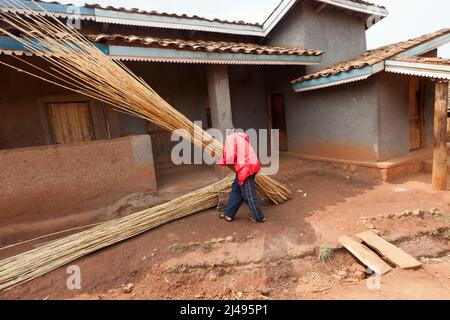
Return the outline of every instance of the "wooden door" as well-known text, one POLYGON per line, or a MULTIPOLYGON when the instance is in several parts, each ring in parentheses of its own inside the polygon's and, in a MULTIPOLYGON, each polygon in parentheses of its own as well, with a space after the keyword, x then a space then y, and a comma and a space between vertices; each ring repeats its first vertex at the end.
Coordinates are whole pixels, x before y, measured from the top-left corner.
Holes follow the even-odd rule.
POLYGON ((94 140, 94 134, 90 109, 88 103, 83 102, 79 103, 54 103, 48 104, 48 109, 51 128, 53 134, 54 142, 58 144, 76 143, 90 141, 94 140))
POLYGON ((285 111, 284 98, 283 94, 273 94, 270 96, 271 128, 279 130, 279 145, 280 151, 288 151, 287 138, 287 134, 285 116, 285 111))
POLYGON ((411 77, 409 81, 409 129, 410 151, 420 149, 422 146, 422 140, 423 126, 422 122, 424 118, 423 115, 423 107, 422 99, 423 97, 421 87, 421 79, 418 77, 411 77))

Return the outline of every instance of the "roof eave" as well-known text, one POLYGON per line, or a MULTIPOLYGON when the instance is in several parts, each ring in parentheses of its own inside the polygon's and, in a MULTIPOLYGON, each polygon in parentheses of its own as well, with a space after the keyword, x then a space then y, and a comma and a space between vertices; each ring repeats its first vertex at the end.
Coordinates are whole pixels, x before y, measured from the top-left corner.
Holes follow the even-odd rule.
POLYGON ((430 51, 438 48, 449 43, 450 43, 450 33, 443 35, 427 42, 410 49, 403 52, 395 56, 394 58, 408 58, 416 56, 421 55, 430 51))
POLYGON ((300 82, 293 82, 292 86, 295 92, 299 93, 300 92, 310 91, 328 87, 337 86, 342 84, 354 82, 364 80, 379 72, 381 72, 384 68, 384 62, 376 64, 367 66, 359 69, 354 69, 349 71, 343 72, 327 77, 323 77, 315 79, 308 80, 300 82))
POLYGON ((185 18, 156 16, 148 15, 137 13, 118 12, 102 9, 95 9, 95 22, 137 26, 184 30, 212 32, 231 34, 255 36, 263 37, 264 33, 262 27, 249 25, 243 25, 219 22, 204 21, 185 18))
MULTIPOLYGON (((185 63, 199 63, 222 64, 270 65, 315 65, 321 62, 322 55, 304 55, 260 54, 230 53, 220 53, 196 51, 142 47, 132 46, 123 46, 103 44, 94 44, 99 50, 117 60, 142 61, 185 63)), ((0 52, 9 55, 31 55, 21 43, 10 37, 6 36, 0 36, 0 52)))
POLYGON ((385 63, 385 70, 386 72, 417 76, 437 79, 441 79, 450 80, 450 65, 444 65, 428 63, 406 62, 402 61, 388 60, 385 63))
POLYGON ((388 16, 389 12, 386 8, 382 8, 374 5, 369 5, 358 3, 352 1, 346 0, 316 0, 318 1, 338 7, 358 12, 376 16, 381 17, 383 18, 388 16))
POLYGON ((195 63, 228 64, 268 65, 311 65, 320 64, 322 56, 313 55, 283 55, 261 54, 227 53, 221 53, 197 51, 187 51, 172 49, 168 49, 141 47, 109 45, 109 54, 113 59, 143 61, 168 62, 195 63))
MULTIPOLYGON (((211 21, 207 21, 178 17, 152 15, 143 13, 125 12, 98 8, 84 7, 54 3, 39 2, 38 5, 26 0, 26 6, 40 14, 66 18, 72 17, 76 14, 79 19, 86 20, 91 20, 99 23, 103 23, 172 29, 199 31, 221 33, 262 37, 266 37, 273 29, 299 0, 283 0, 271 14, 262 26, 247 24, 242 24, 227 22, 211 21), (43 12, 42 9, 46 10, 48 13, 43 12)), ((317 0, 331 5, 358 12, 383 18, 389 14, 387 10, 379 7, 360 4, 347 0, 317 0)), ((374 24, 380 20, 375 19, 374 24)))
POLYGON ((371 66, 369 66, 359 69, 354 69, 350 71, 341 73, 331 76, 302 81, 297 81, 295 79, 292 83, 293 87, 296 92, 301 92, 319 89, 321 88, 335 86, 345 83, 358 81, 367 79, 369 77, 374 74, 385 70, 385 63, 386 61, 398 58, 409 58, 421 55, 444 45, 450 42, 450 33, 435 38, 422 44, 380 62, 373 66, 373 72, 369 71, 371 66), (364 76, 368 74, 365 78, 364 76))
MULTIPOLYGON (((387 9, 376 6, 372 6, 361 4, 356 3, 352 1, 344 0, 317 0, 317 1, 337 7, 366 14, 370 16, 378 17, 378 19, 374 19, 373 23, 369 27, 373 25, 380 21, 389 15, 389 11, 387 9)), ((263 32, 265 37, 271 32, 299 0, 283 0, 275 9, 266 20, 263 24, 263 32)))

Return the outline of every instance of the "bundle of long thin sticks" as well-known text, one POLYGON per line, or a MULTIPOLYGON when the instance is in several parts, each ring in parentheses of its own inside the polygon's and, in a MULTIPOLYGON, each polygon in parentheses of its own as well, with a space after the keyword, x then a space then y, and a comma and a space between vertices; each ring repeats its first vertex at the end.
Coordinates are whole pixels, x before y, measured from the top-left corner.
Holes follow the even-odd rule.
POLYGON ((217 205, 220 191, 230 187, 235 175, 231 175, 211 185, 161 205, 121 218, 113 220, 87 230, 49 243, 27 252, 0 261, 0 290, 9 289, 22 283, 29 281, 67 264, 79 258, 106 247, 115 244, 172 221, 212 207, 217 205))
MULTIPOLYGON (((20 57, 14 56, 18 63, 8 63, 0 61, 4 65, 73 91, 109 104, 122 111, 147 120, 170 132, 176 131, 182 136, 203 149, 213 158, 217 159, 222 156, 223 148, 222 144, 171 106, 162 98, 141 78, 137 76, 122 63, 113 59, 102 52, 79 32, 63 23, 55 17, 46 17, 34 14, 31 10, 22 3, 15 0, 2 0, 4 6, 0 8, 0 19, 24 36, 19 36, 4 28, 0 28, 0 31, 19 42, 30 52, 39 56, 51 65, 49 70, 20 57), (26 67, 18 67, 19 64, 26 67)), ((276 204, 287 201, 291 193, 287 187, 269 177, 259 174, 256 179, 258 190, 267 198, 276 204)), ((46 12, 38 3, 34 3, 41 11, 46 12)))

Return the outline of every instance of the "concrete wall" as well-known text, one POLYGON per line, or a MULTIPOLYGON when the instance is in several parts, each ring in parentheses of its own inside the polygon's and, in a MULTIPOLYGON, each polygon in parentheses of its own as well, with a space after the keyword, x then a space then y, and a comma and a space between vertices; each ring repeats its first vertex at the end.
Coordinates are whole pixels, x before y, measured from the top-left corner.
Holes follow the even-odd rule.
POLYGON ((208 125, 223 132, 233 127, 233 121, 230 91, 230 83, 228 67, 227 65, 207 65, 207 72, 208 94, 208 103, 210 110, 211 123, 208 125))
MULTIPOLYGON (((379 124, 380 128, 379 137, 379 160, 381 161, 406 154, 410 152, 409 129, 409 120, 408 116, 409 106, 409 76, 398 75, 384 72, 376 75, 379 100, 379 124)), ((434 82, 424 79, 425 89, 425 144, 421 148, 429 148, 433 146, 434 108, 434 82)))
POLYGON ((0 226, 4 226, 59 218, 73 214, 108 206, 128 194, 139 192, 156 192, 156 182, 149 136, 135 136, 110 140, 98 141, 87 143, 38 147, 0 151, 0 226))
POLYGON ((208 100, 206 70, 204 65, 191 64, 161 63, 138 62, 126 63, 134 73, 142 77, 153 89, 173 106, 191 120, 196 120, 203 121, 206 125, 206 111, 208 100))
POLYGON ((379 156, 379 160, 386 160, 391 158, 409 153, 410 144, 409 141, 409 120, 408 116, 409 104, 409 78, 404 76, 385 72, 376 75, 379 101, 379 156))
POLYGON ((374 79, 360 82, 301 94, 291 94, 287 96, 287 106, 286 115, 288 131, 289 151, 311 155, 335 158, 369 161, 378 161, 378 117, 376 84, 374 79))
POLYGON ((370 79, 353 83, 302 93, 295 93, 291 86, 285 83, 295 74, 302 74, 304 67, 292 68, 287 67, 279 69, 278 74, 268 70, 268 92, 273 93, 281 92, 284 94, 286 119, 289 152, 314 156, 367 161, 377 161, 378 145, 378 112, 377 107, 378 99, 375 79, 370 79))
MULTIPOLYGON (((85 102, 89 104, 96 140, 108 139, 108 135, 105 114, 109 121, 111 138, 116 138, 120 136, 120 131, 117 112, 99 102, 48 83, 0 65, 0 113, 1 117, 0 126, 0 150, 5 149, 21 148, 54 144, 48 118, 47 103, 85 102)), ((2 61, 11 61, 9 57, 2 57, 2 61)), ((48 67, 40 61, 40 67, 48 67)), ((37 62, 36 58, 28 58, 37 62)))
POLYGON ((270 45, 318 49, 326 52, 320 65, 301 67, 278 68, 268 72, 268 93, 283 92, 285 99, 285 106, 288 141, 288 151, 291 152, 316 156, 367 161, 376 161, 378 157, 378 98, 375 79, 303 93, 294 93, 290 81, 303 75, 323 68, 334 63, 354 57, 366 51, 366 39, 364 22, 347 14, 336 12, 326 8, 317 14, 311 4, 304 4, 293 9, 271 33, 267 42, 270 45))
POLYGON ((307 67, 306 73, 310 73, 319 70, 334 63, 352 58, 366 51, 366 43, 365 26, 364 21, 345 13, 334 12, 330 8, 326 8, 319 13, 315 13, 312 4, 304 4, 293 9, 275 29, 270 33, 267 43, 270 45, 316 49, 326 52, 320 65, 307 67))
POLYGON ((268 128, 268 101, 266 81, 266 72, 269 67, 261 66, 257 67, 241 66, 229 66, 230 89, 233 120, 235 126, 246 130, 250 128, 259 129, 268 128))

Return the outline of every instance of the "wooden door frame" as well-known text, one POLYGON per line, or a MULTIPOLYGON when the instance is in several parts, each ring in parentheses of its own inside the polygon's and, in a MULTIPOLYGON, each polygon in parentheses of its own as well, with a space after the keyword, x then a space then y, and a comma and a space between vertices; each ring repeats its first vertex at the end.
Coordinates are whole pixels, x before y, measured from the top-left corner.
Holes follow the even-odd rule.
POLYGON ((120 129, 118 125, 118 112, 109 112, 109 109, 104 103, 98 102, 90 98, 80 94, 65 94, 63 95, 50 95, 38 100, 37 102, 37 106, 39 110, 40 120, 44 129, 45 141, 47 145, 55 144, 55 139, 53 136, 53 132, 50 123, 49 114, 47 105, 52 103, 56 104, 63 103, 87 103, 92 121, 94 136, 94 140, 107 139, 109 136, 114 137, 120 137, 120 129), (100 124, 100 119, 103 119, 104 124, 100 124), (108 118, 105 117, 105 108, 106 110, 106 115, 108 118))
MULTIPOLYGON (((418 108, 419 123, 420 137, 420 144, 419 148, 410 151, 418 150, 422 149, 426 147, 426 112, 425 108, 426 102, 426 97, 428 81, 422 77, 410 76, 408 79, 408 121, 409 119, 409 109, 411 101, 410 100, 410 92, 411 88, 410 84, 413 78, 417 78, 419 81, 419 87, 418 108)), ((410 140, 408 148, 412 147, 411 146, 411 142, 410 140)), ((410 125, 408 125, 408 130, 410 130, 410 125)))
MULTIPOLYGON (((284 91, 275 91, 267 94, 267 99, 268 119, 268 123, 269 137, 268 146, 270 151, 272 147, 271 134, 271 130, 273 129, 272 112, 272 96, 275 95, 282 95, 283 97, 284 111, 286 110, 285 99, 284 100, 285 95, 284 91)), ((285 123, 286 135, 286 142, 287 148, 288 150, 288 145, 287 128, 287 124, 285 123)), ((286 114, 284 114, 284 118, 286 123, 286 114)))
POLYGON ((420 102, 419 106, 420 126, 421 133, 420 142, 420 149, 425 148, 426 146, 426 111, 425 107, 426 103, 427 88, 429 80, 422 78, 420 78, 420 102))

